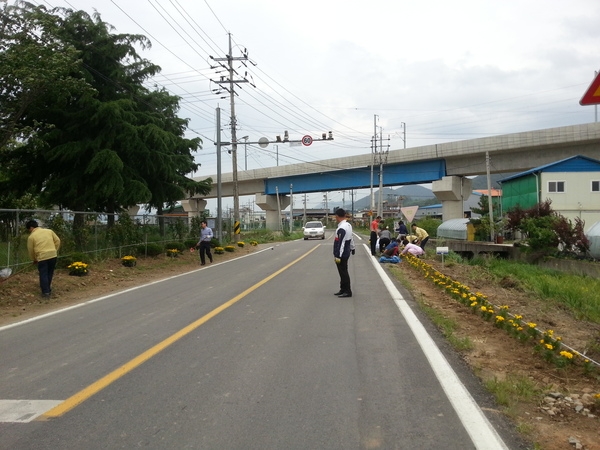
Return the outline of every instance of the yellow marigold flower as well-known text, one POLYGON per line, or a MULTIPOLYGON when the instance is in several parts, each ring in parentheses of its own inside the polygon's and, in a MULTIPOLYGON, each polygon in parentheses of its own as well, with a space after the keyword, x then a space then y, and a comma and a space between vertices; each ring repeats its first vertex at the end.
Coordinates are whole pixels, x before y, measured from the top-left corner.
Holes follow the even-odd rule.
POLYGON ((600 393, 596 394, 593 396, 597 399, 600 399, 600 393))
POLYGON ((517 329, 518 331, 522 331, 523 329, 524 328, 519 326, 517 329))
POLYGON ((554 332, 553 330, 547 330, 546 333, 547 335, 552 336, 554 332))
POLYGON ((516 314, 515 319, 519 320, 523 318, 522 317, 521 315, 517 315, 516 314))
POLYGON ((550 344, 545 344, 546 348, 550 350, 552 350, 555 348, 550 344))
POLYGON ((463 293, 462 296, 462 298, 467 298, 467 294, 465 293, 463 293))
POLYGON ((530 328, 534 329, 532 328, 534 328, 538 325, 537 324, 530 322, 527 324, 530 328))
POLYGON ((470 306, 473 307, 477 305, 478 303, 475 301, 473 301, 470 306))
POLYGON ((474 302, 478 299, 474 296, 470 296, 472 297, 469 297, 469 300, 472 302, 474 302))
POLYGON ((544 339, 541 339, 540 342, 541 343, 543 344, 545 342, 544 339))
POLYGON ((486 306, 481 306, 481 311, 486 312, 487 310, 486 306))
POLYGON ((509 308, 509 306, 505 305, 503 306, 501 306, 500 309, 504 310, 508 310, 509 308))
POLYGON ((561 350, 560 355, 568 359, 572 359, 573 358, 573 354, 567 351, 562 351, 561 350))
POLYGON ((560 337, 556 337, 557 342, 558 341, 561 341, 563 339, 560 337))
POLYGON ((505 320, 505 318, 501 316, 496 316, 496 320, 497 322, 501 322, 505 320))

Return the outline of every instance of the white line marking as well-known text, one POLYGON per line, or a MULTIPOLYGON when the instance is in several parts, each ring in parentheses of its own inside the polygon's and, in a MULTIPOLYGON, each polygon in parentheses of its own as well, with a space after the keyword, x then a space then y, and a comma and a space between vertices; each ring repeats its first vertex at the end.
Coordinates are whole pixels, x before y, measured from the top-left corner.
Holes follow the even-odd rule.
MULTIPOLYGON (((508 448, 456 374, 433 340, 382 267, 376 258, 370 257, 372 263, 417 340, 443 389, 476 448, 478 449, 493 450, 499 449, 508 450, 508 448)), ((370 254, 370 249, 364 244, 365 251, 370 254)))
POLYGON ((62 400, 0 400, 0 422, 22 423, 26 423, 30 422, 47 411, 62 403, 62 400))

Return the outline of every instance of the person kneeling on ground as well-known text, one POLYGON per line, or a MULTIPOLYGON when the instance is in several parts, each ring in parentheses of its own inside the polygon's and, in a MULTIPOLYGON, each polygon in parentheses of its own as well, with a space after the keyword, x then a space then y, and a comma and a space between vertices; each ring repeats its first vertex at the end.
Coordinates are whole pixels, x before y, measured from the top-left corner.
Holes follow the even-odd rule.
POLYGON ((414 256, 418 257, 423 255, 424 254, 424 250, 419 246, 411 243, 406 239, 404 239, 403 242, 404 248, 401 253, 401 255, 408 253, 414 256))

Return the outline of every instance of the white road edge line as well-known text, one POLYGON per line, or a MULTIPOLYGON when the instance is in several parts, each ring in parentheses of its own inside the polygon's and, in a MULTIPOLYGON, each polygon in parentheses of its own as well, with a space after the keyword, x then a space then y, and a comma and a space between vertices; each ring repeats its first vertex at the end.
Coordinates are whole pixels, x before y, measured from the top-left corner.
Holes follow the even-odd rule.
POLYGON ((273 250, 273 245, 264 249, 226 261, 210 265, 210 266, 183 273, 135 287, 120 291, 87 301, 68 307, 62 308, 55 311, 0 327, 0 332, 15 327, 19 326, 39 320, 74 309, 81 307, 119 295, 159 283, 194 273, 202 270, 206 270, 216 266, 228 263, 232 261, 252 256, 268 250, 273 250))
POLYGON ((370 258, 372 263, 417 340, 438 380, 471 439, 477 449, 494 450, 498 449, 509 450, 506 445, 461 381, 426 330, 380 264, 377 259, 370 255, 370 250, 364 243, 364 247, 370 258))

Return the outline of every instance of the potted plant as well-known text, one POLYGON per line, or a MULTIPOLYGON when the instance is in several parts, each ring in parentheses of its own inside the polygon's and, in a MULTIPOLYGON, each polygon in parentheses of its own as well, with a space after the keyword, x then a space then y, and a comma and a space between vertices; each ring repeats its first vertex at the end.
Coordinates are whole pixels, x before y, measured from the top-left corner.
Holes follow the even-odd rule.
POLYGON ((69 275, 74 276, 84 276, 88 274, 88 264, 78 261, 80 262, 74 262, 68 266, 67 267, 69 270, 69 275))
POLYGON ((131 255, 127 255, 123 257, 122 256, 121 261, 123 266, 128 267, 134 267, 136 264, 136 257, 135 257, 131 255))

